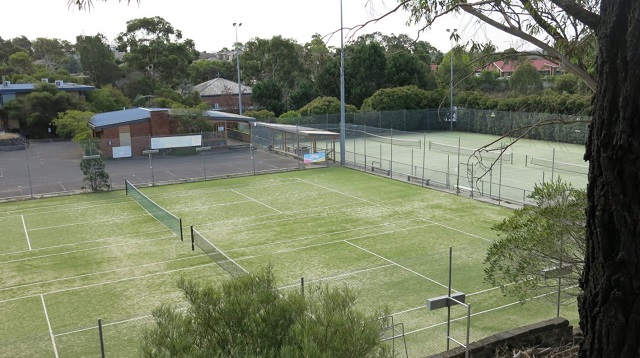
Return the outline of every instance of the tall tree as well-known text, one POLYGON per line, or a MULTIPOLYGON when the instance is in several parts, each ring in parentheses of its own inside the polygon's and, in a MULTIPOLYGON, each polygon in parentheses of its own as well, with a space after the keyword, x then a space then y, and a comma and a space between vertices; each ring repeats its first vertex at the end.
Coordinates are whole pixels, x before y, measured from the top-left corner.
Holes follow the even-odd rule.
POLYGON ((8 61, 10 68, 14 73, 21 74, 33 74, 33 59, 25 52, 20 52, 16 52, 9 56, 8 61))
POLYGON ((107 40, 101 33, 94 36, 89 36, 81 35, 76 37, 76 47, 80 57, 80 62, 85 73, 88 74, 92 82, 99 87, 112 82, 118 77, 119 71, 115 61, 115 55, 108 45, 107 40))
POLYGON ((411 0, 403 3, 412 13, 414 20, 426 19, 429 23, 446 13, 463 11, 494 27, 530 42, 560 60, 566 70, 576 75, 595 91, 593 100, 594 108, 585 157, 589 162, 586 257, 581 287, 583 292, 579 300, 580 324, 585 336, 580 352, 580 357, 636 357, 640 354, 640 264, 637 259, 640 255, 640 221, 637 216, 640 211, 640 169, 640 147, 637 140, 640 135, 640 89, 637 85, 640 69, 636 64, 640 61, 640 2, 628 0, 593 0, 575 1, 569 0, 490 2, 467 3, 456 0, 434 1, 411 0), (592 73, 581 49, 583 44, 588 44, 596 35, 597 63, 592 73))
POLYGON ((126 31, 117 35, 118 50, 125 52, 124 62, 132 68, 145 74, 151 79, 160 81, 163 85, 176 86, 183 80, 184 75, 188 70, 189 65, 198 58, 199 53, 195 49, 195 43, 189 39, 182 40, 182 32, 173 28, 171 24, 161 17, 156 16, 152 18, 141 18, 128 21, 126 31))
POLYGON ((425 90, 432 90, 436 88, 436 80, 430 68, 416 56, 405 50, 401 50, 387 55, 386 68, 385 72, 386 78, 385 85, 388 87, 399 87, 413 85, 425 90))
POLYGON ((589 173, 587 223, 587 253, 582 285, 584 293, 579 302, 581 327, 586 335, 579 355, 585 357, 640 357, 640 268, 640 200, 640 169, 640 147, 637 140, 640 136, 640 88, 638 84, 640 69, 637 64, 640 59, 640 2, 625 0, 607 0, 602 2, 596 28, 599 49, 596 71, 598 77, 594 100, 594 109, 585 159, 589 161, 589 173))
POLYGON ((362 105, 363 101, 374 93, 383 86, 385 78, 386 60, 384 48, 377 41, 368 41, 366 36, 358 39, 356 43, 345 48, 345 56, 348 60, 345 61, 345 73, 346 101, 358 107, 362 105))
POLYGON ((51 70, 57 69, 65 59, 67 54, 72 51, 72 46, 66 41, 61 41, 57 39, 43 38, 38 38, 31 43, 33 51, 33 56, 34 60, 39 61, 44 65, 51 70))

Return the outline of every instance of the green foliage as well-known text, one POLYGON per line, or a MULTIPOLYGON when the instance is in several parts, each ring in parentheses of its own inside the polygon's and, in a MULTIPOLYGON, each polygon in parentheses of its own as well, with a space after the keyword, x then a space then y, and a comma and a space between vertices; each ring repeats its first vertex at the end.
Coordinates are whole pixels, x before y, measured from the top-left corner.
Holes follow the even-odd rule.
POLYGON ((38 83, 33 92, 25 96, 22 96, 8 103, 4 108, 8 113, 10 117, 20 120, 22 128, 34 138, 48 136, 48 132, 49 124, 57 117, 58 113, 73 109, 83 110, 83 106, 75 99, 65 92, 59 90, 54 84, 38 83))
POLYGON ((386 74, 386 86, 391 87, 399 87, 413 85, 424 90, 432 90, 436 88, 436 80, 429 66, 420 60, 418 56, 414 55, 407 51, 401 51, 387 55, 385 76, 386 74))
POLYGON ((580 86, 580 81, 575 75, 571 74, 567 74, 563 75, 555 76, 552 77, 554 84, 553 90, 559 93, 575 94, 579 90, 580 86))
POLYGON ((462 47, 458 46, 444 56, 436 72, 436 78, 440 88, 450 88, 451 72, 451 55, 453 51, 453 79, 456 92, 462 90, 469 90, 473 88, 474 83, 471 77, 473 72, 473 67, 471 64, 471 58, 469 53, 465 51, 462 47))
MULTIPOLYGON (((102 158, 96 158, 94 159, 84 159, 80 161, 80 168, 84 175, 84 182, 88 184, 88 187, 83 187, 94 192, 99 191, 107 190, 111 187, 109 176, 105 169, 105 165, 102 158)), ((99 154, 99 147, 97 141, 88 140, 83 142, 82 143, 84 154, 86 156, 99 154)))
POLYGON ((522 95, 536 94, 542 92, 543 88, 542 78, 540 74, 537 70, 531 63, 526 62, 523 64, 519 65, 511 77, 509 81, 511 89, 515 92, 522 95))
POLYGON ((31 74, 33 71, 33 60, 29 54, 25 52, 16 52, 9 56, 8 60, 8 64, 12 71, 19 74, 31 74))
POLYGON ((109 47, 107 39, 101 33, 94 36, 87 36, 81 35, 76 37, 76 47, 77 51, 80 56, 80 63, 84 72, 88 74, 93 84, 99 87, 103 86, 112 82, 118 78, 120 71, 115 62, 115 56, 109 47))
POLYGON ((176 111, 171 111, 170 115, 172 120, 176 121, 177 125, 177 133, 190 133, 211 132, 214 128, 212 121, 202 115, 202 110, 195 108, 183 109, 176 111))
POLYGON ((202 285, 183 279, 178 279, 178 286, 183 292, 190 308, 185 311, 163 305, 153 311, 156 326, 145 331, 141 346, 142 357, 354 357, 377 357, 390 356, 380 340, 380 324, 376 315, 367 315, 356 310, 354 306, 356 297, 347 287, 336 288, 322 287, 313 288, 305 295, 295 292, 282 292, 278 288, 271 268, 266 268, 256 274, 241 276, 225 282, 219 288, 212 285, 202 285))
POLYGON ((276 116, 274 112, 267 110, 254 110, 250 111, 247 111, 243 113, 243 115, 257 119, 269 119, 276 118, 276 116))
POLYGON ((279 116, 276 122, 282 124, 297 124, 303 116, 299 113, 301 112, 291 110, 291 111, 286 112, 279 116))
POLYGON ((198 53, 195 49, 195 43, 189 39, 183 40, 181 31, 174 29, 172 25, 163 18, 157 16, 152 18, 141 18, 128 21, 126 32, 120 33, 116 39, 118 43, 118 49, 122 51, 129 51, 125 54, 124 61, 130 67, 143 73, 150 79, 157 80, 163 85, 176 86, 182 81, 191 63, 198 58, 198 53))
POLYGON ((499 74, 494 71, 483 70, 477 75, 473 77, 474 88, 480 91, 485 93, 490 92, 498 92, 506 90, 507 86, 506 81, 499 79, 499 74))
POLYGON ((277 116, 284 112, 285 106, 284 102, 282 100, 282 88, 276 80, 269 79, 256 83, 252 88, 252 100, 268 111, 274 112, 277 116))
POLYGON ((558 274, 551 274, 554 268, 565 267, 566 271, 561 274, 563 287, 572 287, 576 286, 584 265, 585 244, 586 230, 585 231, 586 191, 573 188, 571 184, 558 179, 554 182, 547 182, 535 186, 533 193, 528 196, 536 201, 536 205, 514 211, 513 215, 493 227, 501 238, 492 244, 485 259, 485 281, 494 286, 500 286, 504 294, 517 297, 522 300, 536 294, 549 292, 549 288, 558 287, 558 274), (545 270, 549 273, 546 277, 542 274, 545 270))
MULTIPOLYGON (((340 102, 337 98, 331 97, 318 97, 300 109, 299 111, 302 116, 308 116, 325 114, 329 114, 340 113, 340 102)), ((357 108, 353 105, 345 104, 345 112, 350 113, 357 113, 357 108)))
POLYGON ((195 85, 218 77, 230 79, 236 76, 235 62, 216 60, 197 60, 189 65, 188 72, 190 82, 195 85))
POLYGON ((384 48, 377 42, 373 41, 367 42, 361 39, 354 44, 345 48, 345 55, 350 59, 345 64, 345 98, 346 102, 354 104, 356 107, 360 107, 365 99, 369 97, 379 89, 382 88, 385 80, 386 58, 384 48))
POLYGON ((105 112, 120 110, 124 108, 131 108, 131 101, 117 88, 111 85, 103 86, 105 87, 88 92, 86 97, 94 112, 100 113, 105 112))
POLYGON ((94 114, 93 112, 73 110, 68 110, 59 114, 53 121, 56 128, 56 133, 60 138, 73 139, 78 141, 82 140, 86 140, 90 138, 92 134, 91 129, 87 126, 94 114))
POLYGON ((370 97, 365 100, 361 109, 363 111, 390 111, 408 109, 406 110, 414 109, 437 108, 442 97, 440 93, 422 90, 415 86, 407 86, 403 87, 389 88, 379 90, 370 97))

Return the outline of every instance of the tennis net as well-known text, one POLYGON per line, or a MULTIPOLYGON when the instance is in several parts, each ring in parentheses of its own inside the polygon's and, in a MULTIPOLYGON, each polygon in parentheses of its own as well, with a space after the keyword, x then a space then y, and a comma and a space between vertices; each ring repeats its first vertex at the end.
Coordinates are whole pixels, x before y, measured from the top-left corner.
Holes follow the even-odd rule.
POLYGON ((459 149, 460 155, 469 156, 475 155, 492 160, 497 160, 499 155, 502 161, 513 162, 513 153, 502 153, 501 157, 499 152, 495 151, 488 151, 484 150, 480 151, 472 148, 461 147, 429 141, 429 151, 439 151, 448 153, 457 154, 459 149))
POLYGON ((162 224, 168 228, 177 236, 183 241, 182 224, 181 219, 172 214, 157 204, 136 188, 135 186, 125 179, 125 184, 126 194, 134 199, 141 207, 162 224))
POLYGON ((192 251, 195 251, 195 246, 197 246, 209 256, 212 260, 233 277, 244 275, 250 273, 224 253, 213 244, 206 238, 191 226, 191 231, 192 251))
POLYGON ((394 145, 409 147, 421 148, 422 141, 419 139, 405 139, 392 137, 388 137, 365 132, 366 137, 368 140, 372 140, 378 142, 394 145))
POLYGON ((541 158, 528 157, 527 163, 533 165, 541 166, 554 169, 581 174, 588 174, 588 166, 576 164, 560 162, 541 158))

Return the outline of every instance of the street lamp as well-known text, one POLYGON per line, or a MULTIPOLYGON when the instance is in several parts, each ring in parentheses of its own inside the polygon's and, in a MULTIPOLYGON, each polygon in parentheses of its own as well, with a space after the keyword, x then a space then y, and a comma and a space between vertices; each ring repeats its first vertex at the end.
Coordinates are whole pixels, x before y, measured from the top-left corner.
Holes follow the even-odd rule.
POLYGON ((242 115, 242 92, 241 88, 240 67, 239 59, 238 44, 238 28, 243 24, 241 23, 233 23, 234 28, 235 26, 235 31, 236 39, 235 44, 237 68, 238 86, 238 100, 239 114, 242 115))
MULTIPOLYGON (((453 106, 454 100, 454 87, 453 68, 453 64, 454 60, 453 55, 453 41, 451 45, 450 60, 450 130, 453 131, 453 127, 454 105, 453 106)), ((446 29, 447 32, 451 32, 451 39, 453 40, 454 35, 458 29, 446 29)))
POLYGON ((343 21, 342 0, 340 0, 340 38, 341 42, 340 73, 340 163, 343 167, 345 165, 346 157, 346 127, 345 98, 345 88, 344 65, 345 57, 344 50, 343 21))

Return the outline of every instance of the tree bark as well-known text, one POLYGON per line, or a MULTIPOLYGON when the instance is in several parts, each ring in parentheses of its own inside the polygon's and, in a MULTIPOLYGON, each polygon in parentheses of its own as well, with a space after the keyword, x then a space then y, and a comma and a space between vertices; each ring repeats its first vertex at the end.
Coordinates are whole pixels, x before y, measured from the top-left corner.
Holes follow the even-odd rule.
POLYGON ((640 357, 640 0, 602 0, 600 13, 601 19, 597 32, 599 47, 597 66, 597 87, 594 97, 594 112, 585 157, 590 162, 588 193, 587 224, 587 248, 582 283, 583 293, 579 300, 580 325, 585 336, 580 352, 580 357, 640 357))

